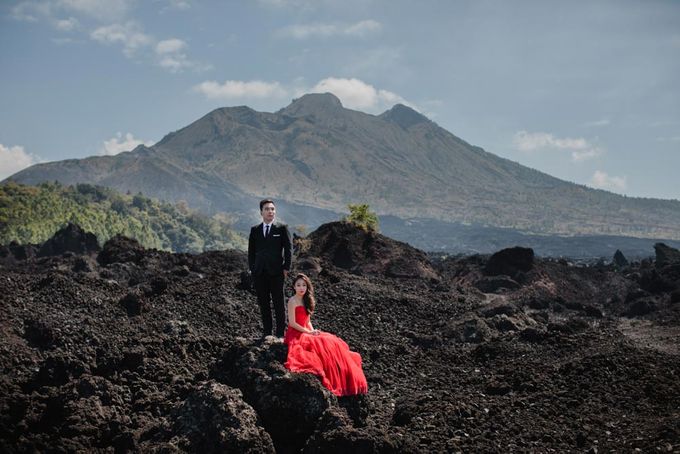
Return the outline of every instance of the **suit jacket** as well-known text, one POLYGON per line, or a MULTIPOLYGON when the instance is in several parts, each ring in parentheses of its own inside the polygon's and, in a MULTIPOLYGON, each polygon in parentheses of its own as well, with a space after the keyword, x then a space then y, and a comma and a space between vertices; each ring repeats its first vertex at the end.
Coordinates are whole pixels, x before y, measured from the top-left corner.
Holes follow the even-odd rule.
POLYGON ((265 239, 262 223, 252 227, 249 235, 248 256, 249 268, 253 276, 256 276, 265 273, 272 275, 282 274, 284 270, 290 271, 292 263, 292 237, 286 224, 274 222, 270 229, 269 234, 265 239))

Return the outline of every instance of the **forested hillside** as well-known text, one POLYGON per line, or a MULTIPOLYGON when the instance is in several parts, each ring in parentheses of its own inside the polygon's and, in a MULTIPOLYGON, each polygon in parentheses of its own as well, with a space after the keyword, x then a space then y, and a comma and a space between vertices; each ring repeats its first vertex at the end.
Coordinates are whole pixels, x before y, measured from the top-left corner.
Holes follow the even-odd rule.
POLYGON ((126 195, 107 188, 86 184, 63 186, 57 183, 45 183, 38 186, 27 186, 10 182, 0 186, 0 244, 7 244, 14 240, 22 244, 44 242, 68 222, 76 223, 86 231, 94 233, 101 244, 118 233, 138 240, 145 247, 171 251, 196 253, 209 250, 232 249, 245 249, 245 239, 233 230, 226 216, 222 214, 208 217, 188 209, 185 203, 170 204, 147 198, 141 195, 126 195))

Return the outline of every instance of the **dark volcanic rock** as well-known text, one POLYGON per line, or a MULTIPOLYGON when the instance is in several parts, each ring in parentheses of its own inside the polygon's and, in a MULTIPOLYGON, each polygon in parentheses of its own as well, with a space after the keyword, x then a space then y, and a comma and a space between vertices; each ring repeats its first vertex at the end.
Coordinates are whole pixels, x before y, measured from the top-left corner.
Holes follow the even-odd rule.
POLYGON ((31 318, 24 321, 24 337, 33 346, 43 349, 54 347, 58 337, 57 330, 47 324, 43 321, 38 319, 31 318))
POLYGON ((507 290, 513 290, 519 288, 520 284, 508 276, 498 275, 500 276, 483 276, 474 282, 474 286, 481 291, 487 293, 493 293, 504 289, 507 290))
POLYGON ((162 294, 168 287, 169 283, 167 279, 160 277, 155 277, 150 280, 148 285, 145 289, 145 296, 154 296, 162 294))
POLYGON ((34 245, 21 245, 15 241, 12 241, 6 248, 4 253, 1 254, 5 257, 9 255, 8 251, 15 260, 27 260, 37 256, 38 247, 34 245))
POLYGON ((238 287, 239 289, 244 290, 253 290, 253 279, 251 273, 248 271, 242 271, 240 274, 240 281, 238 287))
POLYGON ((626 313, 630 317, 642 316, 654 312, 657 308, 657 303, 655 299, 651 297, 642 299, 636 301, 630 305, 626 313))
POLYGON ((306 257, 301 259, 296 262, 296 268, 301 271, 309 275, 318 274, 322 269, 321 265, 320 260, 314 257, 306 257))
POLYGON ((270 436, 259 424, 257 413, 251 406, 244 402, 240 391, 212 381, 202 383, 191 393, 177 410, 175 429, 179 437, 186 437, 188 441, 187 446, 178 445, 191 452, 212 453, 237 453, 246 452, 271 453, 275 452, 273 443, 270 436))
POLYGON ((491 275, 507 275, 516 279, 520 272, 527 272, 532 269, 534 262, 534 252, 532 248, 516 247, 501 250, 490 257, 486 265, 485 270, 486 274, 491 275))
POLYGON ((491 331, 485 322, 477 317, 473 317, 459 322, 450 322, 444 332, 445 337, 454 339, 460 342, 469 343, 480 343, 489 339, 491 335, 491 331))
POLYGON ((520 333, 520 338, 525 341, 529 342, 536 343, 543 341, 546 337, 546 332, 535 328, 529 328, 524 329, 520 333))
POLYGON ((620 268, 628 267, 629 263, 629 262, 621 251, 617 249, 613 257, 613 261, 614 265, 620 268))
POLYGON ((125 237, 121 235, 116 235, 105 243, 103 249, 98 255, 98 262, 102 265, 106 266, 115 263, 123 263, 130 262, 139 263, 144 256, 144 249, 136 240, 125 237))
POLYGON ((317 377, 310 374, 289 373, 283 366, 286 357, 287 349, 284 344, 271 342, 269 337, 265 342, 258 344, 238 339, 213 368, 212 376, 242 391, 244 398, 257 412, 261 419, 263 425, 272 438, 277 451, 288 452, 299 451, 313 432, 324 411, 333 406, 337 406, 337 398, 323 387, 317 377))
POLYGON ((503 314, 504 315, 510 316, 514 315, 520 311, 514 304, 505 303, 501 302, 502 303, 493 304, 485 308, 481 311, 482 317, 489 318, 494 316, 503 314))
POLYGON ((671 293, 670 300, 672 304, 680 302, 680 290, 675 290, 671 293))
POLYGON ((407 434, 401 433, 397 434, 389 433, 382 429, 366 427, 359 428, 353 427, 350 420, 344 412, 336 407, 330 407, 322 416, 319 421, 315 432, 308 440, 303 453, 333 453, 342 454, 350 452, 365 453, 407 453, 418 452, 416 442, 407 434))
POLYGON ((383 453, 387 454, 414 453, 420 451, 412 438, 391 436, 377 429, 358 429, 351 427, 343 427, 324 432, 313 437, 305 448, 304 453, 324 454, 329 453, 335 454, 356 453, 383 453))
POLYGON ((309 257, 316 257, 324 260, 336 267, 348 270, 359 274, 382 275, 391 277, 437 279, 437 274, 424 252, 414 248, 408 244, 393 240, 378 233, 363 230, 355 225, 345 222, 331 222, 321 226, 315 231, 309 234, 307 238, 300 241, 300 259, 304 264, 310 261, 309 257))
POLYGON ((655 264, 657 268, 662 268, 666 266, 676 264, 680 264, 680 251, 674 248, 670 247, 663 243, 656 243, 654 246, 656 257, 655 264))
POLYGON ((69 222, 65 227, 55 233, 52 238, 43 243, 39 250, 37 255, 41 257, 59 255, 69 252, 76 254, 86 254, 98 252, 100 249, 95 235, 85 231, 77 225, 69 222))
POLYGON ((136 316, 140 315, 148 310, 148 307, 145 303, 140 296, 134 293, 129 293, 120 300, 120 304, 125 310, 129 316, 136 316))
POLYGON ((376 248, 381 239, 350 231, 344 244, 342 236, 297 239, 303 258, 322 267, 313 277, 318 303, 313 322, 315 327, 338 335, 361 355, 370 390, 367 395, 336 399, 312 374, 294 374, 285 369, 286 346, 269 338, 259 342, 260 316, 255 297, 240 281, 247 261, 243 252, 222 251, 193 255, 144 250, 124 238, 112 242, 99 265, 90 255, 64 255, 17 261, 7 247, 0 263, 0 390, 0 452, 220 452, 232 449, 248 452, 487 452, 577 452, 595 449, 604 452, 670 452, 677 447, 680 363, 676 339, 679 322, 676 264, 632 263, 623 271, 612 266, 593 266, 536 258, 530 271, 517 270, 521 286, 496 295, 482 293, 472 285, 484 275, 485 256, 453 257, 419 263, 437 270, 436 280, 397 277, 402 258, 420 260, 421 256, 392 242, 376 248), (353 263, 350 268, 341 268, 343 255, 353 263), (645 290, 645 283, 667 285, 645 290))
POLYGON ((676 276, 669 276, 669 274, 676 274, 668 271, 675 271, 673 268, 677 265, 669 265, 662 269, 654 268, 649 268, 642 271, 639 281, 640 287, 650 293, 656 294, 668 292, 679 287, 677 280, 673 279, 676 276))

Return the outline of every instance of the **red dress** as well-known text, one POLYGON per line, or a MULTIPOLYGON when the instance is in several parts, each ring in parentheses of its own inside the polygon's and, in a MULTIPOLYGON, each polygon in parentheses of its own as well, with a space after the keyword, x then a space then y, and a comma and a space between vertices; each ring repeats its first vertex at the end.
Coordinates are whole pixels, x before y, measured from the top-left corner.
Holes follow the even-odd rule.
MULTIPOLYGON (((368 389, 367 382, 362 369, 362 360, 359 354, 350 350, 347 344, 337 336, 324 332, 315 335, 303 333, 289 326, 285 334, 284 343, 289 347, 285 367, 294 372, 312 373, 318 376, 324 386, 337 396, 343 396, 367 393, 368 389)), ((310 329, 309 316, 304 306, 296 306, 295 311, 295 319, 298 324, 310 329)))

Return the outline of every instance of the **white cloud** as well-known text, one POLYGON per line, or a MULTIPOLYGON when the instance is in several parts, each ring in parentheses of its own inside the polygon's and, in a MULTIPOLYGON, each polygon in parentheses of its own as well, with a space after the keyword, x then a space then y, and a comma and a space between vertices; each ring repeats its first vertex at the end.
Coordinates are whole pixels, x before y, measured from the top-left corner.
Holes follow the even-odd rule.
POLYGON ((191 8, 191 6, 190 2, 182 0, 168 0, 168 6, 164 9, 169 9, 181 11, 187 10, 191 8))
POLYGON ((163 40, 156 44, 156 54, 162 54, 173 53, 181 51, 187 47, 187 44, 183 40, 175 38, 163 40))
POLYGON ((248 82, 232 80, 228 80, 221 84, 214 81, 206 81, 193 87, 194 91, 201 93, 210 99, 217 99, 228 100, 248 98, 287 97, 287 90, 282 87, 279 82, 249 81, 248 82))
POLYGON ((325 24, 321 23, 317 24, 293 25, 279 30, 279 35, 292 38, 299 39, 338 36, 344 35, 349 36, 363 37, 369 34, 378 32, 382 29, 382 25, 378 22, 374 20, 364 20, 356 23, 346 25, 332 24, 325 24))
POLYGON ((69 19, 59 19, 54 22, 54 26, 59 30, 68 32, 73 30, 77 28, 79 24, 78 20, 72 17, 67 18, 69 19))
POLYGON ((14 19, 22 21, 32 22, 36 22, 44 17, 48 17, 51 13, 52 6, 50 2, 23 1, 13 7, 10 14, 14 19))
POLYGON ((71 11, 86 15, 101 21, 109 21, 118 20, 124 17, 129 10, 131 2, 130 0, 57 0, 51 3, 62 9, 71 11))
POLYGON ((322 24, 308 24, 306 25, 297 25, 286 27, 280 31, 280 35, 299 39, 303 39, 311 37, 327 37, 338 33, 338 29, 336 25, 322 24))
POLYGON ((12 8, 11 14, 15 19, 35 22, 45 19, 52 22, 58 22, 58 16, 64 13, 68 14, 83 15, 104 22, 110 22, 118 20, 124 17, 129 10, 130 4, 132 0, 43 0, 39 1, 29 0, 25 0, 20 2, 12 8))
POLYGON ((600 156, 605 152, 600 148, 595 147, 591 148, 587 148, 582 150, 573 150, 571 153, 572 160, 576 162, 580 162, 589 160, 600 156))
POLYGON ((400 96, 387 90, 377 89, 371 85, 355 78, 337 78, 331 77, 319 81, 311 90, 311 92, 330 92, 337 96, 341 101, 344 106, 352 109, 367 110, 372 111, 386 107, 390 107, 398 102, 407 105, 410 104, 400 96))
POLYGON ((541 132, 532 133, 525 131, 519 131, 514 135, 513 142, 516 149, 525 152, 533 152, 550 150, 567 151, 571 152, 572 161, 579 162, 595 158, 603 154, 604 150, 591 144, 583 138, 558 138, 549 133, 541 132))
POLYGON ((358 36, 362 37, 372 33, 376 33, 381 31, 382 27, 381 23, 374 20, 364 20, 349 26, 343 30, 344 34, 358 36))
POLYGON ((200 66, 189 60, 186 54, 183 52, 188 46, 186 42, 180 39, 174 38, 161 41, 156 44, 155 51, 159 58, 158 62, 160 66, 173 72, 178 72, 186 68, 197 68, 200 66))
POLYGON ((621 177, 617 176, 610 176, 606 173, 602 171, 597 170, 593 175, 590 182, 591 186, 602 189, 615 190, 621 191, 625 190, 627 184, 627 180, 626 176, 621 177))
POLYGON ((126 133, 124 137, 119 131, 115 137, 104 141, 102 146, 99 151, 99 155, 115 155, 125 151, 130 151, 142 143, 146 146, 151 146, 155 142, 149 141, 145 142, 139 139, 135 139, 131 133, 126 133))
POLYGON ((155 59, 158 65, 174 73, 187 69, 206 70, 212 67, 208 65, 202 65, 189 59, 185 51, 188 47, 186 42, 177 38, 172 38, 155 42, 152 37, 144 33, 139 25, 131 21, 124 24, 115 24, 99 28, 90 34, 92 39, 104 44, 122 44, 124 53, 128 58, 137 55, 140 50, 152 47, 155 52, 155 59))
POLYGON ((300 78, 288 86, 284 86, 280 82, 248 81, 242 81, 228 80, 223 83, 212 81, 206 81, 193 87, 193 91, 200 93, 210 99, 232 100, 248 98, 283 98, 291 96, 297 98, 308 93, 332 93, 340 99, 343 105, 348 108, 370 112, 380 111, 399 103, 410 106, 416 110, 420 110, 400 96, 390 91, 376 88, 356 78, 347 79, 330 77, 320 81, 310 89, 300 78))
POLYGON ((30 153, 26 152, 22 146, 12 146, 10 147, 0 144, 0 179, 3 179, 23 169, 41 161, 38 157, 30 153))
MULTIPOLYGON (((126 58, 145 57, 148 61, 172 72, 178 72, 189 68, 199 71, 211 69, 211 65, 201 64, 191 60, 185 51, 188 47, 186 42, 176 37, 158 41, 144 32, 142 25, 132 20, 125 21, 128 11, 135 0, 46 0, 42 1, 24 0, 12 8, 11 15, 18 20, 49 23, 59 30, 66 32, 84 28, 81 24, 91 23, 91 19, 97 19, 107 24, 99 26, 89 33, 90 39, 106 45, 120 45, 126 58)), ((182 10, 190 8, 190 2, 181 0, 165 0, 168 4, 167 8, 182 10)), ((51 38, 54 43, 62 45, 73 41, 57 38, 51 38)))
POLYGON ((159 61, 158 64, 162 67, 174 73, 182 71, 185 68, 190 68, 194 66, 193 62, 188 60, 185 54, 177 54, 163 56, 159 61))
POLYGON ((141 48, 151 45, 152 41, 151 37, 143 33, 140 26, 130 21, 124 24, 114 24, 107 26, 99 27, 90 34, 91 38, 101 43, 108 44, 122 44, 124 53, 127 57, 131 57, 141 48))

